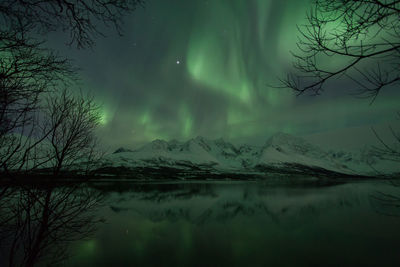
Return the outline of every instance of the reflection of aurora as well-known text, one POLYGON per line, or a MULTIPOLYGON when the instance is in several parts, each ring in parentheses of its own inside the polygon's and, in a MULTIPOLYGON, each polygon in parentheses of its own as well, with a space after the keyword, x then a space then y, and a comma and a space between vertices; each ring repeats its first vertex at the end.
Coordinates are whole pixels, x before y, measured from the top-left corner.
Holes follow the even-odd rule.
POLYGON ((391 188, 389 184, 363 183, 345 184, 333 186, 320 186, 311 182, 310 186, 278 186, 270 184, 264 186, 260 183, 232 182, 200 183, 144 184, 129 183, 123 184, 115 184, 115 189, 104 183, 104 190, 113 192, 105 202, 109 204, 101 212, 108 222, 100 227, 95 239, 81 242, 74 249, 76 256, 71 259, 72 266, 234 266, 244 266, 250 263, 254 266, 310 266, 310 260, 317 265, 322 265, 328 260, 334 267, 341 262, 354 262, 360 264, 380 263, 383 256, 386 263, 398 261, 397 252, 400 245, 396 242, 400 236, 397 217, 382 216, 371 207, 374 201, 369 193, 379 190, 398 192, 397 188, 391 188), (346 249, 347 253, 338 253, 346 249), (378 235, 380 242, 375 242, 378 235))
MULTIPOLYGON (((231 141, 258 138, 257 142, 264 142, 269 135, 282 131, 293 134, 304 134, 384 122, 394 117, 394 99, 391 93, 381 95, 373 106, 345 94, 346 85, 341 84, 317 98, 307 96, 296 98, 291 91, 269 87, 268 84, 276 84, 277 80, 291 66, 292 60, 289 50, 296 51, 297 31, 296 24, 302 24, 309 7, 308 0, 291 0, 283 1, 261 0, 175 1, 151 1, 145 8, 136 10, 124 25, 125 37, 117 40, 109 38, 98 43, 94 53, 76 54, 76 61, 84 70, 86 86, 94 91, 100 103, 104 103, 102 114, 102 129, 106 145, 120 145, 142 143, 156 139, 186 139, 201 135, 212 139, 223 137, 231 141)), ((341 62, 322 59, 332 66, 341 62)), ((328 30, 339 29, 334 25, 329 25, 328 30)))
POLYGON ((335 266, 342 262, 377 265, 384 260, 386 266, 398 266, 398 254, 400 233, 398 229, 398 205, 387 206, 388 202, 394 203, 388 196, 398 196, 399 188, 385 182, 372 181, 343 184, 325 181, 303 180, 283 182, 282 178, 264 182, 214 182, 145 184, 124 182, 101 182, 92 184, 96 189, 81 186, 77 188, 61 187, 50 189, 8 189, 0 191, 0 266, 55 266, 56 261, 65 266, 99 267, 104 266, 227 266, 252 264, 258 266, 274 265, 297 266, 310 266, 310 259, 318 266, 328 261, 335 266), (98 223, 98 218, 102 218, 106 223, 98 223), (384 196, 376 192, 385 192, 384 196))
POLYGON ((68 258, 68 246, 70 242, 83 239, 93 233, 97 220, 93 214, 101 199, 100 195, 94 191, 80 186, 49 188, 25 188, 2 188, 0 196, 0 266, 35 266, 39 265, 54 266, 68 258))

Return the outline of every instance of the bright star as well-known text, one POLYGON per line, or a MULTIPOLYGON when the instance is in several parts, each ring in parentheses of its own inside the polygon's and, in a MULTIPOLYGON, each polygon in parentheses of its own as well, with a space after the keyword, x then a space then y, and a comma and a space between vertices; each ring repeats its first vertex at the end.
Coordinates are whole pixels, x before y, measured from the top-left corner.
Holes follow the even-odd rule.
POLYGON ((178 60, 177 59, 176 64, 180 64, 180 61, 178 60))

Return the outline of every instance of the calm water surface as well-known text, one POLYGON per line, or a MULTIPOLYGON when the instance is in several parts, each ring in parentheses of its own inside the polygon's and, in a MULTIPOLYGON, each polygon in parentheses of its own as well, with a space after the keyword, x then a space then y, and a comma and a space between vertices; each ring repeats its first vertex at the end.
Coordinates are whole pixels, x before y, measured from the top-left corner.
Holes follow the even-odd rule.
POLYGON ((400 187, 388 182, 365 181, 328 185, 309 183, 301 184, 250 182, 213 182, 153 183, 147 184, 119 182, 93 183, 87 186, 50 188, 46 189, 30 188, 7 189, 1 200, 1 243, 0 266, 14 266, 34 264, 40 266, 138 266, 400 266, 400 187))

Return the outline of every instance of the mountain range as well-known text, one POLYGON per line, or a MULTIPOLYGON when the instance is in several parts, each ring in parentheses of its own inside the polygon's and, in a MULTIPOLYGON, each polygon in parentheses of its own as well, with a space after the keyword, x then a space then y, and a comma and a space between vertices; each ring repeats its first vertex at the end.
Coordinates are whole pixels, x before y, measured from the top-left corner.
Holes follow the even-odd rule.
POLYGON ((299 137, 283 133, 278 133, 269 138, 262 146, 256 146, 246 145, 236 146, 222 139, 212 140, 199 136, 185 142, 173 141, 155 140, 135 150, 120 148, 113 153, 104 157, 98 169, 101 173, 118 174, 130 174, 141 177, 154 176, 178 176, 183 178, 193 176, 206 175, 211 177, 222 174, 240 177, 244 175, 258 175, 283 173, 319 174, 341 176, 370 176, 394 174, 400 172, 399 159, 392 159, 376 152, 373 147, 366 147, 358 151, 341 151, 325 150, 299 137))

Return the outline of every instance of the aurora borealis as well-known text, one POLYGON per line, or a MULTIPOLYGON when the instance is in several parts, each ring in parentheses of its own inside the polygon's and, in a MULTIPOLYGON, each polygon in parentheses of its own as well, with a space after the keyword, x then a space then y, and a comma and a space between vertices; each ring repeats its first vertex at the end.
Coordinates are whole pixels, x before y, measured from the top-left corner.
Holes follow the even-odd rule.
POLYGON ((277 77, 284 75, 291 65, 292 59, 290 51, 295 50, 298 33, 296 25, 301 25, 310 6, 309 0, 288 0, 284 1, 262 0, 173 0, 169 1, 154 0, 147 1, 144 8, 139 8, 125 20, 123 37, 117 36, 112 29, 106 29, 106 38, 97 38, 94 50, 76 50, 54 40, 52 44, 75 61, 82 70, 82 87, 91 92, 103 106, 101 137, 105 144, 113 147, 123 145, 134 146, 157 138, 169 140, 173 139, 184 140, 200 135, 210 138, 222 137, 233 142, 262 142, 272 134, 281 131, 298 135, 303 135, 354 127, 388 123, 394 119, 399 106, 394 90, 383 91, 372 106, 368 100, 359 99, 349 94, 349 85, 339 83, 317 97, 304 95, 297 97, 289 89, 279 89, 269 86, 277 83, 277 77))

